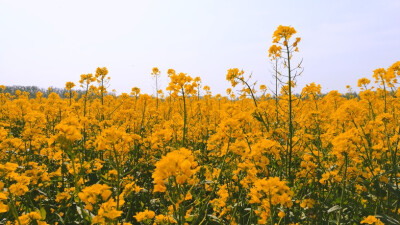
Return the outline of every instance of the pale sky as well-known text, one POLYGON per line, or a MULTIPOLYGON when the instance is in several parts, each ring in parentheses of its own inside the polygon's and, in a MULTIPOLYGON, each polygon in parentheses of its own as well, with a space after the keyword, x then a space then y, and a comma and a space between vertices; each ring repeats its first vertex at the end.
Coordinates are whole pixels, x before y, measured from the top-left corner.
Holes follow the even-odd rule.
POLYGON ((265 84, 272 87, 272 68, 269 62, 267 50, 272 43, 272 34, 278 25, 292 25, 298 32, 297 36, 302 38, 299 47, 300 52, 294 57, 303 58, 304 74, 297 79, 299 88, 310 82, 321 84, 323 92, 334 90, 345 91, 345 86, 350 83, 355 89, 357 80, 362 77, 371 78, 372 69, 389 66, 400 59, 400 0, 359 0, 351 1, 347 0, 325 1, 277 0, 273 1, 261 0, 146 0, 138 1, 64 0, 0 0, 0 84, 9 85, 34 85, 45 88, 52 86, 62 88, 68 80, 78 83, 81 74, 94 73, 97 67, 107 67, 111 76, 110 89, 117 89, 118 93, 129 92, 132 87, 137 86, 144 92, 153 94, 154 82, 150 75, 152 67, 159 67, 162 72, 161 87, 165 88, 168 84, 166 70, 172 68, 179 72, 184 72, 194 77, 201 76, 204 85, 209 85, 213 94, 222 93, 231 85, 225 78, 227 69, 237 67, 253 75, 253 80, 258 80, 258 84, 265 84))

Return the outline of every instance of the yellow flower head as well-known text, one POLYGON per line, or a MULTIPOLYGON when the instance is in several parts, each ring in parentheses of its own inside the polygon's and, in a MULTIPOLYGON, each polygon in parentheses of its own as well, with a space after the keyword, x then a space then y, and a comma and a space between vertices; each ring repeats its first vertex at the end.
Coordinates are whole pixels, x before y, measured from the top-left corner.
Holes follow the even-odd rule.
POLYGON ((165 192, 167 187, 164 185, 168 183, 169 178, 173 177, 177 184, 183 184, 187 182, 196 171, 197 163, 191 151, 185 148, 181 148, 181 149, 173 151, 169 153, 156 163, 156 168, 152 176, 155 184, 154 188, 154 192, 165 192))
POLYGON ((141 221, 149 219, 153 219, 155 216, 155 212, 150 210, 149 212, 149 210, 145 210, 145 211, 137 213, 134 217, 138 222, 142 222, 141 221))
POLYGON ((272 57, 270 58, 275 59, 281 57, 281 48, 282 50, 281 46, 273 45, 269 48, 269 57, 272 57))
POLYGON ((273 34, 273 43, 278 43, 281 39, 285 39, 283 40, 286 41, 290 39, 292 35, 297 33, 297 32, 294 28, 290 26, 286 26, 280 25, 275 31, 273 34))
POLYGON ((156 67, 154 67, 153 66, 151 75, 156 76, 158 76, 160 74, 160 70, 156 67))

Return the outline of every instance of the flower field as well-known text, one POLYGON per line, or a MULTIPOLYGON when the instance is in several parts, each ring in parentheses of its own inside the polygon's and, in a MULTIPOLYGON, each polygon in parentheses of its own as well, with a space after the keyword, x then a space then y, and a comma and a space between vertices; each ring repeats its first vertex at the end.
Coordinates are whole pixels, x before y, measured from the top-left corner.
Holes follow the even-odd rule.
POLYGON ((60 96, 50 90, 45 96, 40 92, 33 96, 26 92, 5 93, 5 86, 0 86, 0 224, 258 224, 400 224, 400 100, 397 78, 400 74, 400 61, 385 69, 380 68, 373 71, 370 78, 360 78, 356 92, 340 93, 336 90, 322 95, 320 85, 312 83, 295 93, 295 80, 301 78, 302 69, 298 46, 301 41, 293 27, 279 26, 273 35, 272 46, 269 50, 269 57, 273 66, 275 83, 271 88, 257 84, 248 73, 236 68, 229 69, 225 77, 232 87, 227 90, 227 96, 213 95, 209 87, 202 84, 201 78, 172 70, 164 71, 154 68, 151 74, 155 81, 155 95, 142 94, 136 86, 130 94, 113 95, 106 90, 111 79, 106 68, 97 68, 96 74, 81 74, 79 94, 75 82, 66 82, 66 96, 60 96), (159 88, 158 79, 165 74, 171 80, 167 87, 159 88))

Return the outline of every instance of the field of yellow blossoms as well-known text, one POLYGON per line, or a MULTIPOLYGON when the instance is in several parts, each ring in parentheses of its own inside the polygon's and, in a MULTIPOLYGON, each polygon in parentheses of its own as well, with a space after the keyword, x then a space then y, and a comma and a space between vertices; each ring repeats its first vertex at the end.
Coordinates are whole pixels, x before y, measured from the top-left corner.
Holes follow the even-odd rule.
POLYGON ((275 85, 267 90, 265 85, 256 85, 249 74, 236 68, 229 69, 226 77, 232 86, 227 91, 227 96, 212 95, 210 88, 202 83, 200 78, 173 70, 163 71, 153 68, 152 75, 156 83, 156 95, 140 94, 140 89, 135 87, 130 94, 124 93, 118 96, 108 93, 107 86, 111 81, 106 68, 97 68, 96 74, 83 74, 78 84, 67 82, 65 97, 50 91, 45 95, 40 92, 33 96, 26 92, 5 93, 5 86, 0 86, 0 224, 242 224, 400 224, 400 100, 397 78, 400 74, 400 61, 385 69, 381 68, 371 71, 371 77, 359 79, 357 92, 340 93, 335 90, 323 95, 320 86, 313 83, 294 93, 296 77, 302 73, 301 61, 297 61, 299 39, 293 27, 279 26, 273 35, 272 46, 269 50, 269 57, 274 67, 275 85), (157 79, 165 74, 170 80, 168 87, 159 87, 157 79))

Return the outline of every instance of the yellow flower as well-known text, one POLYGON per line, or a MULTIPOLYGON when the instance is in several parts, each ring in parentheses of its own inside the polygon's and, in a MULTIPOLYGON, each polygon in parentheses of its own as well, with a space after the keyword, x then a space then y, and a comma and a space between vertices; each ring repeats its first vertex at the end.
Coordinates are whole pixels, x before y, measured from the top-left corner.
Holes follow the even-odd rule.
POLYGON ((191 200, 192 198, 192 196, 190 192, 187 192, 187 193, 184 200, 191 200))
POLYGON ((8 205, 4 204, 1 200, 0 202, 0 214, 3 213, 8 212, 9 208, 8 205))
POLYGON ((3 169, 9 171, 9 172, 14 171, 18 168, 18 164, 7 162, 6 164, 2 165, 0 163, 0 170, 3 169))
POLYGON ((145 210, 145 211, 137 213, 134 217, 138 222, 140 222, 147 219, 152 219, 156 216, 155 215, 154 211, 149 210, 145 210))
POLYGON ((238 83, 237 79, 238 80, 242 82, 244 81, 244 76, 243 78, 244 71, 237 68, 232 68, 227 71, 226 80, 230 81, 232 86, 233 87, 235 87, 238 83))
POLYGON ((16 224, 27 225, 31 224, 34 221, 39 222, 41 221, 37 221, 42 219, 40 214, 36 212, 31 212, 27 214, 23 214, 22 216, 18 217, 18 221, 16 221, 16 224))
POLYGON ((286 26, 280 25, 275 31, 273 35, 273 43, 277 43, 283 38, 285 40, 289 40, 292 35, 297 33, 295 29, 294 28, 290 26, 286 26))
POLYGON ((87 205, 84 207, 90 211, 93 209, 93 205, 94 205, 100 201, 105 201, 110 197, 112 193, 109 186, 105 184, 101 185, 102 184, 94 184, 94 185, 87 187, 82 190, 82 192, 78 193, 78 197, 87 205))
POLYGON ((152 176, 154 180, 155 185, 154 186, 154 192, 165 192, 166 188, 165 184, 167 184, 170 177, 173 177, 176 181, 177 184, 183 184, 190 179, 192 175, 196 172, 197 163, 191 151, 185 148, 181 148, 181 149, 170 152, 159 161, 155 164, 156 168, 152 176))
POLYGON ((99 66, 96 70, 96 72, 95 77, 99 79, 100 80, 104 79, 108 73, 108 69, 105 67, 101 68, 99 66))
POLYGON ((249 195, 250 199, 249 203, 260 205, 256 213, 256 214, 260 216, 260 221, 265 221, 270 215, 271 211, 271 207, 275 205, 280 205, 286 207, 291 207, 293 204, 291 198, 293 195, 293 190, 292 192, 285 182, 280 180, 279 177, 273 177, 266 179, 267 178, 257 180, 254 182, 254 186, 250 189, 249 195))
POLYGON ((273 45, 269 48, 269 57, 272 57, 270 58, 275 59, 281 57, 281 48, 282 50, 281 46, 273 45))
POLYGON ((72 82, 67 82, 65 86, 66 90, 71 90, 74 86, 75 88, 75 84, 72 82))
POLYGON ((160 223, 174 224, 178 222, 170 216, 161 215, 157 215, 155 218, 155 222, 160 223))
POLYGON ((314 204, 315 204, 315 200, 311 199, 306 199, 302 200, 302 201, 300 205, 300 207, 305 208, 313 208, 314 204))
POLYGON ((59 131, 58 138, 65 139, 70 141, 74 141, 79 140, 82 138, 81 130, 82 126, 77 118, 76 118, 72 116, 70 117, 68 117, 60 122, 55 128, 59 131))
POLYGON ((151 75, 156 76, 158 76, 160 74, 160 70, 156 67, 153 67, 151 75))
POLYGON ((368 85, 370 82, 370 80, 366 78, 362 78, 358 80, 358 84, 357 85, 358 87, 362 87, 368 85))
POLYGON ((12 184, 9 188, 10 193, 12 193, 14 195, 21 196, 25 194, 25 193, 29 191, 28 187, 26 185, 19 183, 15 183, 17 184, 12 184))
POLYGON ((383 225, 385 224, 374 216, 371 215, 365 218, 365 219, 361 221, 361 224, 372 224, 379 225, 383 225))
POLYGON ((117 210, 117 204, 112 197, 108 201, 102 204, 101 205, 97 215, 93 218, 93 223, 105 223, 105 221, 115 221, 115 219, 121 216, 122 212, 122 211, 117 210))

